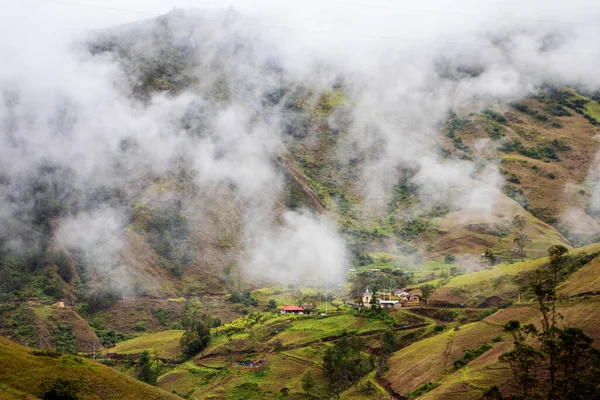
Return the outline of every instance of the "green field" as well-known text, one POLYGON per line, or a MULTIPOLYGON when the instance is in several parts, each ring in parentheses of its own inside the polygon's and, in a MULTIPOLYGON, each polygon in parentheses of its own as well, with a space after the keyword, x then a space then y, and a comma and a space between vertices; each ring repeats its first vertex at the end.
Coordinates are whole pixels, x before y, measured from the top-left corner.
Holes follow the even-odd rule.
POLYGON ((381 320, 372 320, 347 314, 343 314, 324 318, 314 318, 298 320, 293 323, 282 332, 271 340, 280 340, 284 346, 306 344, 332 337, 340 336, 345 333, 349 333, 362 334, 384 330, 388 327, 381 320))
POLYGON ((107 349, 107 353, 128 354, 138 354, 144 351, 149 351, 161 358, 172 359, 176 359, 180 353, 180 348, 179 344, 183 331, 179 330, 169 330, 141 336, 118 343, 114 347, 107 349))

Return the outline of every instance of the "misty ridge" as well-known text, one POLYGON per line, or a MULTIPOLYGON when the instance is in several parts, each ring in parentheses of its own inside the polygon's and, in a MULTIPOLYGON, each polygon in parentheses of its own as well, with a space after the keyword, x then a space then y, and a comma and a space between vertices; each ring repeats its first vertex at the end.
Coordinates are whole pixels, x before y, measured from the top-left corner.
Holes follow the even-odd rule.
MULTIPOLYGON (((418 263, 424 255, 405 240, 361 240, 356 227, 368 227, 391 212, 401 221, 442 210, 467 210, 481 221, 510 222, 517 203, 507 203, 498 162, 486 152, 504 143, 482 138, 468 157, 450 157, 440 150, 439 132, 451 116, 462 116, 494 107, 501 108, 524 97, 539 94, 552 85, 567 85, 589 95, 600 89, 598 25, 535 21, 508 17, 483 21, 466 19, 460 24, 437 25, 417 17, 409 23, 379 27, 381 32, 369 35, 369 13, 349 32, 358 15, 342 14, 331 30, 277 28, 262 21, 259 12, 251 16, 231 8, 223 10, 176 10, 156 18, 67 37, 51 43, 35 58, 35 50, 7 59, 0 69, 0 234, 3 250, 26 256, 32 266, 48 263, 50 254, 66 254, 70 265, 80 265, 94 284, 128 295, 150 293, 159 286, 139 266, 145 262, 160 265, 165 274, 189 283, 202 271, 217 276, 224 270, 260 281, 340 283, 347 268, 373 250, 401 256, 408 263, 418 263), (317 170, 330 191, 305 172, 306 168, 317 170), (141 254, 150 249, 155 254, 145 260, 141 254)), ((600 185, 595 184, 591 204, 600 204, 600 185)), ((588 10, 582 9, 580 20, 589 18, 588 10)), ((561 21, 561 15, 549 16, 548 21, 561 21)), ((589 179, 600 166, 596 160, 589 179)))

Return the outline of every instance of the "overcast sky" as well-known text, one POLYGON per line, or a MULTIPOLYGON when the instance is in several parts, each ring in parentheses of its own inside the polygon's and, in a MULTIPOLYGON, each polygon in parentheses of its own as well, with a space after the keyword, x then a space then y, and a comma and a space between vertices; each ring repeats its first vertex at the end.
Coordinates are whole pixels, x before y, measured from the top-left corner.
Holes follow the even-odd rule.
POLYGON ((0 15, 0 30, 3 34, 0 41, 15 41, 15 35, 33 27, 36 32, 56 35, 65 32, 97 28, 134 21, 166 13, 175 8, 224 8, 230 6, 244 13, 260 15, 261 21, 272 24, 286 24, 309 29, 333 29, 346 32, 351 31, 366 34, 380 35, 400 24, 417 24, 426 26, 453 25, 458 29, 463 25, 475 22, 488 23, 495 20, 534 20, 539 25, 584 23, 599 27, 596 16, 600 10, 600 2, 589 0, 572 0, 566 8, 564 0, 468 0, 453 1, 445 0, 408 1, 332 0, 172 0, 3 0, 5 12, 0 15))

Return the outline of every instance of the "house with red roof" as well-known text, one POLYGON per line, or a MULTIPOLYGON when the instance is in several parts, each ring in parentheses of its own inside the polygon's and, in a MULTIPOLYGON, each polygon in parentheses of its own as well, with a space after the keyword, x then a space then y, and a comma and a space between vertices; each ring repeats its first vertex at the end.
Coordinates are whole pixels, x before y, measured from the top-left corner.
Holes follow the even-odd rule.
POLYGON ((302 314, 304 313, 304 309, 305 308, 301 307, 290 305, 291 306, 287 306, 280 308, 280 313, 283 314, 302 314))

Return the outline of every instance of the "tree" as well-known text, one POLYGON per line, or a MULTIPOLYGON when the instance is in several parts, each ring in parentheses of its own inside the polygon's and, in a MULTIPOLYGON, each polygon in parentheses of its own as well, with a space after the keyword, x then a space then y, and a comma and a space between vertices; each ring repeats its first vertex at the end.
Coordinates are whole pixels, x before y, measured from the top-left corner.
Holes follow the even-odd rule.
POLYGON ((159 373, 157 364, 153 369, 153 361, 148 351, 143 351, 141 355, 140 362, 141 370, 138 376, 138 379, 149 384, 154 385, 156 384, 159 373))
POLYGON ((302 388, 305 394, 309 397, 311 397, 311 393, 313 390, 315 386, 315 381, 310 370, 309 370, 302 376, 301 380, 302 388))
POLYGON ((392 330, 385 330, 382 336, 382 343, 383 343, 381 351, 383 356, 389 356, 394 352, 398 350, 399 344, 398 337, 394 334, 392 330))
MULTIPOLYGON (((515 379, 521 388, 523 400, 531 397, 533 389, 538 385, 537 372, 543 366, 547 368, 549 379, 547 398, 552 399, 582 399, 600 398, 600 351, 592 347, 593 340, 577 327, 559 328, 559 322, 562 317, 556 308, 557 298, 556 290, 565 269, 567 259, 568 249, 560 244, 548 248, 550 259, 549 265, 537 270, 529 276, 528 287, 534 294, 541 316, 541 330, 531 324, 523 326, 517 321, 509 321, 505 326, 505 331, 510 333, 515 340, 513 349, 500 357, 500 361, 508 363, 515 379), (531 340, 527 341, 528 337, 537 340, 537 349, 531 340)), ((494 398, 502 398, 498 390, 494 390, 494 398)))
POLYGON ((538 366, 541 360, 545 358, 543 353, 537 350, 532 346, 526 343, 526 340, 529 335, 535 335, 536 331, 535 326, 531 325, 522 326, 518 321, 512 320, 505 324, 504 331, 510 333, 515 340, 513 350, 503 353, 499 358, 500 361, 508 364, 514 377, 521 389, 523 400, 527 400, 538 383, 537 372, 538 366))
POLYGON ((268 301, 267 309, 268 311, 272 311, 276 310, 277 306, 276 300, 272 299, 268 301))
POLYGON ((210 329, 213 323, 213 318, 209 315, 194 310, 186 314, 182 320, 182 326, 185 330, 180 341, 180 345, 184 356, 191 357, 203 350, 208 344, 211 338, 210 329))
POLYGON ((325 353, 323 367, 327 377, 328 375, 331 390, 336 397, 343 391, 352 385, 373 368, 374 364, 373 359, 369 360, 362 352, 362 348, 365 343, 359 338, 354 338, 350 340, 343 336, 335 345, 328 348, 325 353))
POLYGON ((520 215, 516 215, 513 220, 512 225, 516 232, 514 240, 513 240, 515 244, 519 249, 522 259, 526 258, 525 257, 525 248, 531 241, 528 236, 524 234, 524 230, 528 223, 527 217, 520 215))
POLYGON ((429 284, 425 284, 421 286, 421 297, 425 300, 427 305, 428 305, 428 301, 430 296, 432 295, 435 290, 435 286, 429 284))
POLYGON ((380 313, 382 310, 382 308, 379 302, 375 296, 374 295, 370 301, 370 305, 371 307, 370 309, 376 313, 380 313))
POLYGON ((520 215, 516 215, 513 220, 512 224, 515 229, 519 232, 522 232, 526 226, 528 222, 527 218, 524 216, 520 215))
POLYGON ((445 256, 444 261, 447 264, 453 264, 456 259, 457 258, 453 255, 451 254, 445 256))
POLYGON ((523 261, 526 255, 525 252, 525 248, 531 241, 527 235, 521 233, 517 233, 517 234, 513 240, 513 241, 518 248, 522 258, 523 261))

